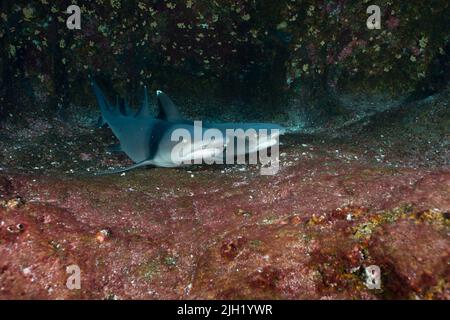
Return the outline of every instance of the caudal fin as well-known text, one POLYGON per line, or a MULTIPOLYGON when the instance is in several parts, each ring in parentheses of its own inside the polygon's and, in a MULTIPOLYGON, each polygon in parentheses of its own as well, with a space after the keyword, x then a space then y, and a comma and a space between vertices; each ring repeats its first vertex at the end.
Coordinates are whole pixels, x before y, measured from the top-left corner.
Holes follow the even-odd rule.
POLYGON ((151 116, 149 100, 147 87, 145 85, 144 90, 144 97, 142 105, 138 112, 136 113, 135 117, 147 117, 151 116))

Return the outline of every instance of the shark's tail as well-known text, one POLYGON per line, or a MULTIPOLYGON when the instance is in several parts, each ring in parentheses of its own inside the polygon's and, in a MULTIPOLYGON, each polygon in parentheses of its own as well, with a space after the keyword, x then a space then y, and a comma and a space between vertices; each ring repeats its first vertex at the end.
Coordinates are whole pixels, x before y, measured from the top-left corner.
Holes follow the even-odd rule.
POLYGON ((145 85, 144 90, 144 97, 142 105, 138 112, 135 115, 136 119, 138 117, 148 117, 151 115, 150 108, 148 93, 147 87, 145 85))
POLYGON ((147 87, 145 87, 144 92, 144 97, 143 102, 140 108, 137 112, 133 113, 133 112, 127 100, 124 100, 123 103, 119 103, 119 99, 116 95, 116 105, 114 106, 110 104, 110 103, 96 82, 92 78, 91 83, 92 87, 101 111, 104 118, 111 114, 116 115, 120 114, 120 115, 132 117, 149 117, 151 114, 148 94, 147 87))
POLYGON ((103 119, 107 121, 111 117, 113 113, 117 112, 119 111, 115 111, 106 97, 103 93, 100 88, 94 80, 91 80, 91 84, 102 114, 103 119))

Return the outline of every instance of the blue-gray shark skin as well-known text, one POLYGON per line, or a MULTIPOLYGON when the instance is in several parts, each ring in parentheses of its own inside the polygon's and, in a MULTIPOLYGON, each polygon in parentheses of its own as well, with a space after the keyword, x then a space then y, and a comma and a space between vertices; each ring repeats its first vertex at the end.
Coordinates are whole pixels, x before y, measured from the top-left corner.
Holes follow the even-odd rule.
MULTIPOLYGON (((236 136, 233 143, 234 147, 234 155, 238 156, 257 152, 263 149, 267 149, 277 143, 279 136, 285 133, 285 128, 276 124, 268 123, 234 123, 230 122, 226 123, 222 123, 202 122, 202 127, 205 128, 218 129, 225 138, 228 134, 227 130, 231 130, 232 136, 227 138, 233 138, 233 132, 239 129, 245 132, 249 130, 254 130, 257 134, 262 131, 266 131, 268 136, 269 134, 271 139, 258 139, 258 144, 252 146, 247 144, 239 146, 236 136)), ((158 117, 171 121, 177 121, 193 125, 193 121, 183 119, 178 111, 178 109, 171 99, 163 91, 157 90, 157 96, 158 104, 160 111, 158 117)), ((225 159, 225 153, 223 157, 225 159)))
MULTIPOLYGON (((111 129, 120 142, 120 146, 115 146, 114 149, 119 149, 124 152, 136 163, 132 167, 112 171, 109 173, 121 172, 140 167, 150 165, 160 167, 177 167, 183 165, 183 161, 210 158, 217 158, 217 154, 223 154, 229 141, 226 134, 227 129, 235 130, 240 129, 253 129, 257 131, 261 129, 271 130, 278 129, 280 134, 284 134, 284 128, 277 125, 265 123, 202 123, 202 130, 214 128, 219 130, 223 137, 207 143, 202 141, 191 143, 190 148, 191 152, 182 159, 173 159, 172 149, 181 142, 172 140, 172 135, 176 129, 185 129, 193 138, 196 127, 193 121, 183 119, 173 101, 161 91, 157 90, 157 101, 160 112, 156 118, 151 115, 147 90, 145 90, 143 103, 140 109, 134 113, 126 102, 121 106, 116 100, 116 105, 112 106, 96 83, 92 82, 93 89, 100 107, 103 120, 111 129)), ((251 150, 245 148, 235 149, 235 155, 245 154, 258 151, 271 146, 266 143, 262 146, 257 146, 251 150)), ((277 142, 278 134, 271 141, 272 145, 277 142)))
POLYGON ((97 85, 93 82, 93 88, 102 113, 102 117, 111 129, 120 142, 120 149, 128 155, 136 164, 128 168, 116 170, 113 172, 122 172, 142 166, 151 165, 161 167, 178 167, 183 161, 200 159, 211 154, 215 154, 226 146, 226 141, 218 139, 207 145, 201 141, 192 143, 190 148, 191 152, 178 159, 173 159, 172 150, 180 141, 172 141, 172 134, 175 130, 182 129, 186 130, 193 137, 195 128, 190 122, 180 121, 168 121, 154 118, 150 115, 147 94, 142 107, 135 115, 129 115, 116 105, 115 107, 112 106, 97 85))

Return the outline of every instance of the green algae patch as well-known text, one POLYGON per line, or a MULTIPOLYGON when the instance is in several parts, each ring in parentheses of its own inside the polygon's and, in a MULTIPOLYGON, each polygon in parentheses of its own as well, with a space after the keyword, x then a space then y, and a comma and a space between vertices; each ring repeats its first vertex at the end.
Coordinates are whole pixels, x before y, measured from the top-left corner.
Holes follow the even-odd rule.
POLYGON ((156 259, 151 259, 139 266, 138 271, 139 275, 147 281, 151 281, 155 279, 155 277, 156 277, 160 276, 161 272, 161 263, 159 258, 154 258, 156 259))
POLYGON ((413 207, 410 205, 405 205, 400 207, 390 210, 380 212, 370 216, 369 220, 357 225, 358 226, 353 227, 354 234, 354 238, 360 240, 365 239, 369 239, 375 230, 380 226, 386 223, 391 223, 401 218, 404 218, 410 215, 413 211, 413 207))

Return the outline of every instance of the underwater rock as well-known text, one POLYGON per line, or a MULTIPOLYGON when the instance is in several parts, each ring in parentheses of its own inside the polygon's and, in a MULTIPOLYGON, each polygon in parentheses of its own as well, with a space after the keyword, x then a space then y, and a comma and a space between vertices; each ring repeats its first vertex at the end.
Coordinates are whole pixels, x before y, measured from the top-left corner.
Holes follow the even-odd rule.
MULTIPOLYGON (((365 29, 367 1, 230 1, 218 8, 219 1, 84 1, 82 30, 73 34, 64 27, 65 7, 43 1, 2 1, 0 19, 1 60, 0 119, 0 299, 396 299, 450 299, 449 256, 450 174, 449 103, 450 48, 448 28, 449 1, 419 2, 383 1, 380 31, 365 29), (270 148, 278 167, 275 176, 260 176, 264 165, 195 165, 186 170, 170 159, 173 143, 169 134, 186 126, 195 134, 195 119, 203 119, 202 128, 220 127, 222 131, 234 127, 274 128, 266 122, 289 126, 281 138, 279 158, 276 138, 235 149, 241 156, 270 148), (108 93, 127 96, 110 109, 106 95, 95 89, 104 116, 101 120, 87 79, 97 79, 108 93), (140 169, 117 175, 98 176, 94 173, 133 166, 158 165, 150 170, 140 169), (128 107, 140 104, 139 88, 146 85, 151 92, 158 91, 154 106, 145 94, 139 112, 128 107), (369 288, 369 267, 381 267, 381 287, 369 288), (70 286, 71 270, 79 273, 80 287, 70 286), (160 89, 175 95, 180 111, 160 89)), ((192 142, 191 159, 211 159, 217 145, 204 147, 192 142)), ((219 152, 230 146, 222 136, 219 152)))
MULTIPOLYGON (((447 211, 446 188, 450 180, 450 173, 442 170, 435 172, 401 169, 389 171, 345 164, 333 165, 333 173, 316 171, 319 162, 314 160, 283 168, 280 174, 270 178, 254 175, 256 169, 231 171, 225 175, 219 170, 199 170, 193 179, 182 170, 155 169, 124 176, 110 176, 93 178, 26 175, 0 175, 2 180, 14 181, 14 191, 24 200, 24 204, 10 209, 0 206, 0 270, 0 297, 55 298, 106 298, 112 296, 125 298, 202 298, 377 299, 389 292, 423 297, 447 284, 444 258, 450 246, 442 228, 446 228, 443 218, 438 218, 440 229, 428 225, 434 211, 420 211, 416 214, 410 210, 386 211, 400 204, 419 201, 419 207, 437 207, 447 211), (388 280, 382 292, 368 290, 360 273, 367 265, 379 263, 388 280), (82 289, 73 291, 66 288, 67 275, 65 267, 78 264, 82 272, 82 289), (389 224, 407 214, 422 222, 401 222, 389 224), (20 267, 25 265, 29 271, 25 276, 20 267), (233 187, 237 181, 243 182, 238 189, 233 187), (229 208, 244 208, 237 213, 229 208), (428 178, 439 183, 427 183, 428 178), (353 202, 354 206, 341 206, 353 202)), ((435 299, 446 296, 434 294, 435 299)))
MULTIPOLYGON (((448 226, 450 172, 444 144, 433 143, 442 139, 438 130, 429 151, 440 151, 441 157, 419 160, 419 141, 403 133, 408 131, 396 122, 391 129, 386 126, 373 131, 373 136, 357 136, 337 141, 324 136, 288 135, 283 138, 279 173, 272 176, 260 176, 258 166, 201 166, 184 169, 157 168, 133 171, 124 175, 94 176, 103 167, 116 167, 130 164, 124 156, 103 152, 115 141, 108 130, 82 126, 58 125, 72 129, 51 131, 30 139, 13 139, 16 131, 12 125, 3 133, 8 139, 0 139, 2 166, 0 173, 0 270, 0 298, 73 299, 190 299, 222 298, 345 299, 420 298, 448 299, 448 278, 444 254, 449 251, 448 226), (367 287, 364 270, 371 265, 379 265, 382 273, 381 289, 372 290, 367 287), (78 266, 81 272, 81 290, 70 290, 66 285, 68 277, 67 267, 78 266), (376 161, 378 149, 386 156, 383 161, 376 161), (89 161, 80 161, 83 153, 93 156, 89 161)), ((426 117, 427 121, 445 119, 440 112, 436 117, 426 117)))
POLYGON ((103 243, 104 242, 111 237, 112 233, 109 229, 103 229, 96 233, 96 239, 99 243, 103 243))
POLYGON ((11 195, 12 189, 11 191, 12 187, 11 182, 4 176, 0 176, 0 199, 2 200, 9 197, 11 195))
POLYGON ((81 153, 80 155, 80 159, 83 161, 88 161, 92 160, 92 155, 91 155, 87 153, 81 153))
POLYGON ((448 285, 450 278, 450 268, 448 263, 450 259, 450 240, 448 236, 448 230, 439 230, 436 226, 408 219, 402 219, 394 223, 384 226, 373 236, 370 245, 370 250, 373 257, 386 273, 384 284, 395 298, 413 298, 417 296, 431 298, 450 299, 450 291, 448 285), (447 282, 447 287, 433 296, 431 288, 447 282))
POLYGON ((280 221, 271 225, 245 227, 225 237, 241 239, 241 235, 245 234, 247 238, 245 243, 241 243, 239 250, 236 250, 233 259, 223 256, 223 247, 213 246, 200 258, 191 293, 196 298, 231 299, 350 299, 354 298, 375 299, 376 295, 365 288, 358 276, 348 275, 343 272, 343 251, 338 248, 346 238, 341 234, 330 242, 333 251, 326 253, 339 262, 328 266, 315 252, 318 248, 328 246, 326 240, 316 239, 302 226, 286 224, 280 221))

